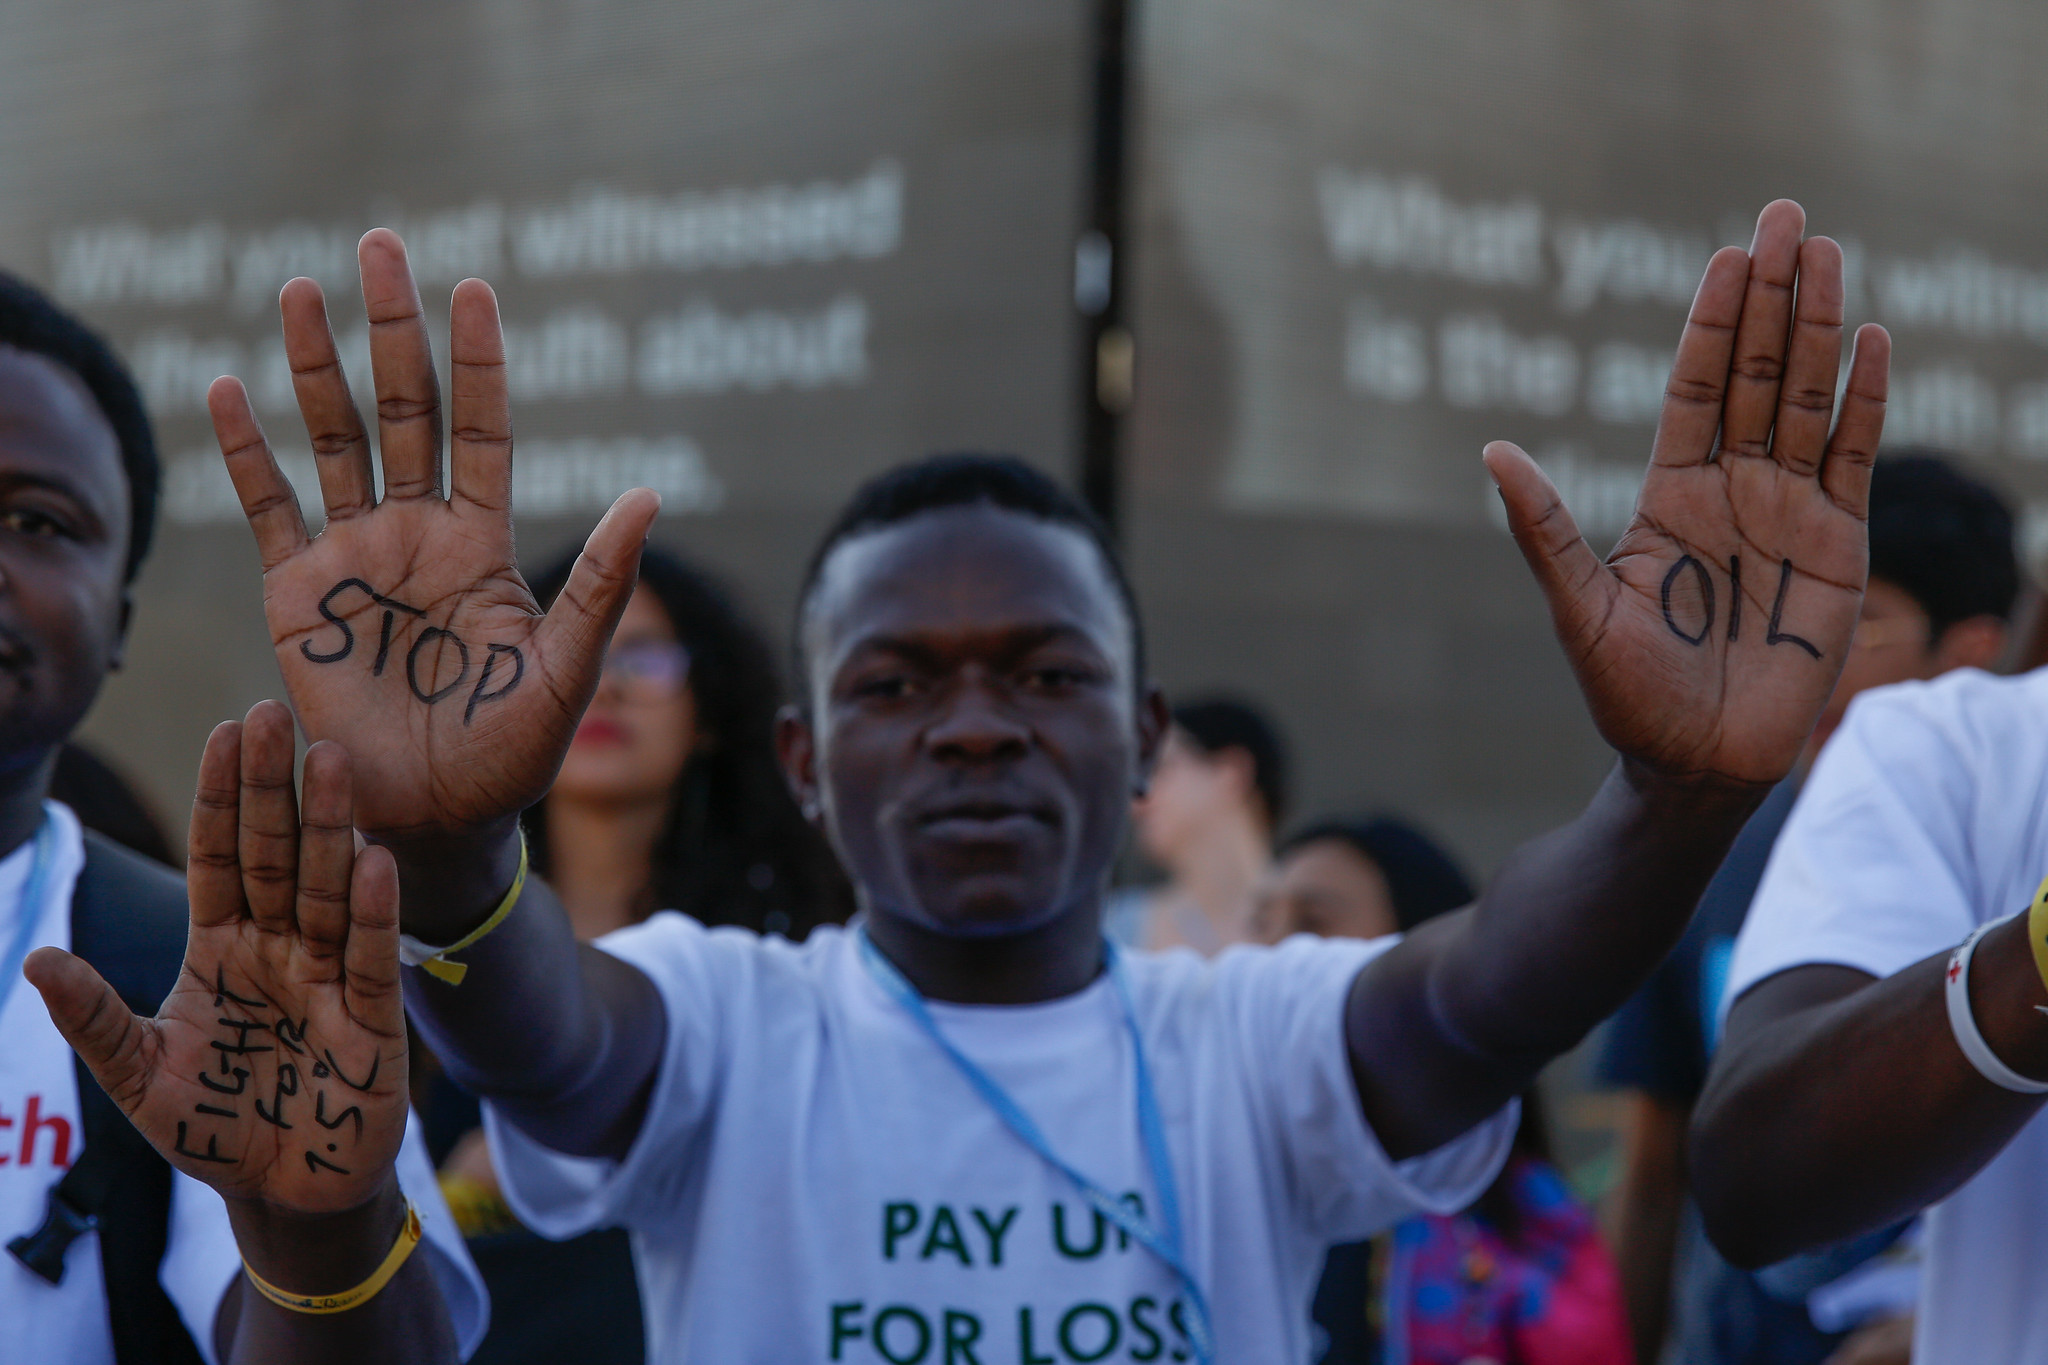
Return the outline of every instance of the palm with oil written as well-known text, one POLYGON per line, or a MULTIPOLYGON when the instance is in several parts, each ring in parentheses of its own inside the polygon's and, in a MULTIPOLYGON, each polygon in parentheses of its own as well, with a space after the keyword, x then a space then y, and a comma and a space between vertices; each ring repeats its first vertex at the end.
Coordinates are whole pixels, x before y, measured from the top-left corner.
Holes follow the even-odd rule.
POLYGON ((1762 211, 1751 251, 1724 248, 1708 266, 1680 343, 1635 518, 1604 563, 1586 544, 1554 489, 1520 449, 1501 441, 1485 454, 1507 507, 1511 529, 1547 597, 1554 623, 1603 737, 1621 753, 1665 775, 1768 785, 1788 772, 1833 688, 1860 610, 1867 560, 1864 529, 1871 467, 1882 430, 1890 338, 1873 324, 1859 330, 1838 421, 1833 419, 1844 321, 1841 248, 1827 238, 1802 239, 1804 211, 1782 199, 1762 211))

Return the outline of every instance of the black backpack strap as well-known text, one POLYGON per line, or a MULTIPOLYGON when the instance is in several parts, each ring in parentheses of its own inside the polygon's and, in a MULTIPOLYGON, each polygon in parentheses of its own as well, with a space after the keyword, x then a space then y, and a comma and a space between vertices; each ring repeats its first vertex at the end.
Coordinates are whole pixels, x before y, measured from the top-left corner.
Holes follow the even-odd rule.
MULTIPOLYGON (((33 1270, 54 1282, 61 1277, 65 1247, 87 1228, 97 1228, 117 1365, 200 1365, 202 1358, 160 1281, 159 1270, 168 1245, 172 1171, 120 1111, 81 1063, 77 1065, 84 1149, 53 1190, 44 1227, 8 1245, 33 1270)), ((182 969, 188 920, 184 879, 176 873, 86 830, 85 860, 72 900, 72 952, 91 963, 136 1013, 154 1016, 182 969)))

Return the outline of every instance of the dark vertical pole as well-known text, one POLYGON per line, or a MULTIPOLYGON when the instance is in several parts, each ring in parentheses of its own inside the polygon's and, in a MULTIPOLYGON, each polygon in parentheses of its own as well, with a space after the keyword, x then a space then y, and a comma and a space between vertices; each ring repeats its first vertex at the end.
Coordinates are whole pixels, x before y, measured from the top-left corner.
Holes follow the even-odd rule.
POLYGON ((1081 491, 1086 502, 1114 531, 1119 525, 1119 442, 1123 415, 1130 405, 1134 356, 1131 335, 1124 319, 1130 257, 1126 245, 1124 216, 1127 169, 1129 40, 1132 0, 1094 0, 1091 146, 1082 223, 1075 250, 1074 297, 1080 320, 1081 491))

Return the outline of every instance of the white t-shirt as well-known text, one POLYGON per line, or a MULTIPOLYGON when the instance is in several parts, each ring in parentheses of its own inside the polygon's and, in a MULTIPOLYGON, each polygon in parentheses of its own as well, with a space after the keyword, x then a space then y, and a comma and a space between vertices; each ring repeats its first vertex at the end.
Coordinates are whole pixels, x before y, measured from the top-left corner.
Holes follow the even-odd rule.
MULTIPOLYGON (((1728 999, 1781 970, 1808 964, 1839 964, 1883 978, 1956 945, 1978 925, 2025 908, 2048 867, 2048 669, 2009 679, 1966 669, 1933 681, 1877 689, 1858 698, 1825 748, 1784 829, 1735 949, 1728 999)), ((2041 1269, 2048 1264, 2048 1118, 2037 1115, 1976 1176, 1927 1215, 1927 1252, 1914 1359, 1936 1364, 2048 1361, 2048 1297, 2042 1294, 2041 1269)))
MULTIPOLYGON (((79 1093, 72 1052, 51 1021, 38 991, 18 978, 0 1008, 0 1244, 42 1224, 48 1192, 82 1150, 79 1093)), ((88 1232, 70 1245, 61 1284, 52 1285, 0 1250, 0 1359, 110 1365, 114 1358, 97 1236, 88 1232)), ((168 1244, 159 1278, 208 1362, 214 1361, 216 1309, 242 1266, 224 1203, 211 1188, 180 1173, 173 1177, 168 1244)), ((402 1188, 421 1216, 429 1254, 466 1359, 479 1343, 488 1321, 486 1292, 442 1199, 416 1125, 411 1124, 398 1162, 402 1188)), ((46 807, 58 840, 32 946, 69 947, 72 891, 85 857, 79 825, 67 807, 51 801, 46 807)), ((0 861, 0 954, 14 940, 35 849, 33 839, 0 861)))
MULTIPOLYGON (((828 927, 797 946, 664 913, 601 942, 655 981, 669 1014, 665 1055, 642 1131, 623 1162, 570 1158, 541 1147, 484 1107, 494 1153, 511 1205, 530 1226, 556 1237, 618 1222, 632 1230, 654 1364, 787 1365, 797 1361, 949 1365, 1188 1359, 1178 1278, 1146 1249, 1099 1220, 1074 1186, 1017 1138, 870 972, 852 933, 828 927)), ((1346 1060, 1342 1006, 1356 972, 1390 943, 1301 939, 1270 949, 1235 948, 1209 963, 1188 952, 1128 957, 1129 978, 1175 1174, 1190 1266, 1205 1290, 1223 1363, 1307 1360, 1309 1297, 1327 1245, 1365 1237, 1418 1210, 1455 1211, 1480 1194, 1503 1161, 1515 1124, 1514 1105, 1433 1154, 1391 1164, 1365 1123, 1346 1060)), ((1030 1006, 930 1006, 940 1029, 1006 1089, 1061 1156, 1109 1190, 1159 1208, 1138 1129, 1132 1048, 1114 985, 1105 977, 1073 996, 1030 1006)))

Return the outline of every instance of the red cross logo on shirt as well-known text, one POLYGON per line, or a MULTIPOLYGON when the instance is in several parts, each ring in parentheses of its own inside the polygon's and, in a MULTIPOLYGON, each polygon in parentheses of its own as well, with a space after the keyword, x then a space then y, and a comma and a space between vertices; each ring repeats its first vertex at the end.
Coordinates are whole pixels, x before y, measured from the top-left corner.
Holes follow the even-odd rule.
POLYGON ((1947 972, 1947 979, 1950 984, 1954 984, 1960 977, 1962 969, 1960 954, 1952 956, 1947 972))

